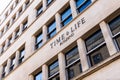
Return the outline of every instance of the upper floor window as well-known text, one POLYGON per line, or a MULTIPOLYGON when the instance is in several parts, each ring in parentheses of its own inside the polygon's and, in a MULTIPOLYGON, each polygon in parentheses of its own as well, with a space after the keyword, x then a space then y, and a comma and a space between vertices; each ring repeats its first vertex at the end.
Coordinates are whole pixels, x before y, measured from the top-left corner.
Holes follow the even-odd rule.
POLYGON ((80 13, 81 12, 87 8, 91 3, 91 0, 75 0, 76 2, 77 11, 80 13))
POLYGON ((25 48, 23 47, 20 51, 19 60, 19 64, 23 62, 25 54, 25 48))
POLYGON ((48 39, 53 37, 56 33, 56 24, 55 20, 49 24, 48 27, 48 39))
POLYGON ((15 64, 15 56, 11 58, 10 70, 11 72, 14 68, 15 64))
POLYGON ((24 31, 28 26, 28 21, 27 20, 23 23, 23 27, 22 31, 24 31))
POLYGON ((58 61, 53 62, 52 64, 50 64, 48 68, 49 72, 49 80, 60 80, 59 77, 58 72, 59 74, 59 66, 58 61))
POLYGON ((20 34, 19 35, 19 30, 18 28, 15 32, 15 39, 17 39, 20 34))
POLYGON ((72 17, 71 8, 69 6, 68 8, 64 10, 61 14, 61 19, 62 23, 61 21, 62 25, 63 26, 64 26, 68 24, 73 18, 72 17))
POLYGON ((16 15, 14 15, 13 18, 13 23, 15 21, 16 17, 16 15))
POLYGON ((30 1, 31 0, 27 0, 25 3, 26 7, 29 5, 30 1))
POLYGON ((3 53, 5 49, 5 42, 2 46, 1 53, 3 53))
POLYGON ((107 48, 105 44, 105 43, 101 30, 99 30, 97 31, 85 40, 86 46, 88 53, 87 54, 90 60, 91 64, 91 66, 92 66, 99 63, 104 60, 110 56, 107 48))
POLYGON ((118 16, 112 20, 108 23, 111 31, 113 35, 113 37, 115 40, 118 46, 118 47, 120 51, 120 15, 118 16))
POLYGON ((42 72, 40 72, 34 76, 34 80, 42 80, 42 72))
POLYGON ((5 64, 4 66, 3 64, 2 76, 2 78, 4 78, 6 74, 6 72, 7 64, 5 64))
POLYGON ((43 43, 43 37, 42 32, 40 33, 36 36, 36 40, 35 47, 37 49, 41 47, 43 43))
POLYGON ((54 1, 55 0, 47 0, 47 6, 54 1))
POLYGON ((23 10, 22 11, 22 6, 19 10, 19 15, 21 15, 23 10))
POLYGON ((75 47, 70 50, 65 54, 66 62, 66 68, 68 75, 68 79, 70 80, 77 76, 78 75, 82 72, 81 64, 80 61, 79 54, 77 46, 75 47))
POLYGON ((12 35, 8 40, 8 46, 10 46, 12 42, 12 35))
POLYGON ((43 7, 41 3, 40 5, 37 9, 36 17, 37 16, 39 16, 43 11, 43 7))

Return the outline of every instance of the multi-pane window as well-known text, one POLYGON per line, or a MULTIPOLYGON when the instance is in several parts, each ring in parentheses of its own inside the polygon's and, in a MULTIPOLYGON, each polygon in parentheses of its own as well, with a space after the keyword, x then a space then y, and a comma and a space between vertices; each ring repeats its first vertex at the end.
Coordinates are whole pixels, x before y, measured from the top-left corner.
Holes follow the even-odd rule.
POLYGON ((7 64, 5 64, 4 66, 3 64, 2 76, 2 78, 4 78, 6 74, 6 72, 7 64))
POLYGON ((34 80, 42 80, 42 72, 40 72, 34 76, 34 80))
POLYGON ((43 12, 43 8, 42 3, 37 9, 36 17, 37 16, 38 16, 43 12))
POLYGON ((8 40, 8 46, 10 46, 12 42, 12 35, 8 40))
POLYGON ((68 24, 73 18, 72 17, 71 8, 69 6, 68 8, 64 10, 61 14, 61 22, 62 26, 64 26, 68 24))
POLYGON ((55 19, 53 22, 48 25, 48 31, 47 29, 48 33, 48 39, 53 37, 56 33, 56 24, 55 19))
POLYGON ((16 17, 16 15, 14 15, 13 19, 13 23, 15 21, 16 17))
POLYGON ((27 20, 23 23, 23 27, 22 31, 24 31, 28 26, 28 21, 27 20))
POLYGON ((16 40, 19 36, 19 29, 17 29, 15 33, 15 38, 16 40))
POLYGON ((19 15, 23 14, 22 13, 22 6, 19 11, 19 15))
POLYGON ((24 60, 25 52, 25 48, 23 48, 20 50, 19 59, 19 64, 23 62, 24 60))
POLYGON ((92 66, 99 63, 104 60, 110 56, 107 48, 102 34, 101 30, 99 30, 97 31, 86 39, 85 41, 87 50, 87 54, 90 60, 91 66, 92 66))
POLYGON ((78 13, 82 12, 84 10, 91 4, 91 0, 75 0, 76 2, 76 6, 78 13))
POLYGON ((47 6, 53 2, 55 0, 47 0, 47 6))
POLYGON ((66 68, 68 76, 68 80, 70 80, 79 75, 82 71, 81 65, 80 61, 79 54, 77 46, 73 48, 65 54, 66 62, 66 68))
POLYGON ((10 69, 8 70, 12 71, 14 69, 15 63, 15 56, 11 58, 11 59, 10 69))
POLYGON ((43 44, 43 37, 42 32, 40 33, 36 36, 36 40, 35 47, 36 49, 40 48, 43 44))
POLYGON ((113 35, 113 38, 117 44, 120 51, 120 15, 118 16, 112 20, 108 23, 110 28, 113 35))
POLYGON ((49 80, 60 80, 59 75, 59 67, 58 60, 49 65, 48 69, 49 71, 49 80))

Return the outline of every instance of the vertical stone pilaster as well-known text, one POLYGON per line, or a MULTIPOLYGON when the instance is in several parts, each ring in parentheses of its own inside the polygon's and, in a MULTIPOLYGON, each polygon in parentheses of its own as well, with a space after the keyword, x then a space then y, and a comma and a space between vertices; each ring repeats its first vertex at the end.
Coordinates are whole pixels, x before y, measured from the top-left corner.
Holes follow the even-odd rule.
POLYGON ((86 56, 87 53, 84 41, 80 38, 80 39, 77 40, 78 49, 80 57, 80 58, 82 69, 83 72, 89 69, 89 63, 88 65, 87 54, 86 56))
POLYGON ((108 49, 110 55, 112 55, 116 53, 117 51, 117 50, 112 38, 112 34, 110 32, 110 28, 109 30, 107 23, 106 25, 105 21, 104 21, 100 23, 100 27, 102 31, 103 35, 104 38, 108 49))

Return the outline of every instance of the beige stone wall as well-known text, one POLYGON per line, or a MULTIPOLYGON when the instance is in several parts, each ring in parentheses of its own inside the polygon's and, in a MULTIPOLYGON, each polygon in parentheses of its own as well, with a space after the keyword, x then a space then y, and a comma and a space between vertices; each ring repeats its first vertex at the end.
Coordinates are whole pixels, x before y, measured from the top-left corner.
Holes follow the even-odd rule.
MULTIPOLYGON (((47 23, 47 21, 53 17, 58 16, 58 14, 57 12, 68 2, 73 1, 71 0, 57 0, 48 8, 44 11, 42 15, 37 19, 36 18, 36 12, 35 8, 39 3, 42 0, 33 0, 33 2, 31 4, 16 21, 12 26, 13 27, 9 29, 0 40, 0 45, 15 31, 16 27, 18 27, 27 16, 28 18, 29 23, 28 21, 29 28, 16 40, 12 43, 12 46, 11 46, 5 51, 3 55, 0 56, 0 65, 1 65, 10 58, 10 56, 16 52, 24 43, 26 48, 25 60, 21 65, 17 67, 9 74, 5 77, 5 80, 32 80, 32 78, 31 76, 33 72, 39 68, 43 68, 42 67, 46 69, 46 64, 48 64, 53 57, 61 58, 63 54, 61 53, 62 51, 73 43, 82 45, 82 38, 86 36, 85 34, 97 25, 100 25, 103 32, 103 34, 106 39, 105 39, 107 46, 112 46, 111 47, 108 47, 111 55, 112 56, 113 54, 114 56, 117 51, 112 41, 110 34, 103 31, 108 29, 101 27, 104 26, 106 27, 106 23, 104 21, 106 18, 120 8, 120 0, 108 0, 110 1, 104 0, 97 0, 90 5, 86 10, 79 14, 74 14, 75 17, 74 18, 69 24, 60 30, 59 28, 58 30, 59 32, 51 39, 44 44, 39 50, 34 51, 34 35, 40 29, 47 23), (52 43, 62 35, 66 33, 66 31, 70 31, 71 27, 74 29, 74 25, 78 23, 79 22, 80 22, 80 26, 74 31, 74 35, 67 41, 65 41, 62 45, 58 43, 56 46, 52 46, 54 48, 51 48, 51 42, 52 43), (84 21, 86 22, 82 24, 82 21, 84 21), (111 39, 111 41, 108 41, 108 39, 111 39), (113 49, 111 50, 110 48, 111 48, 113 49)), ((115 61, 97 71, 82 79, 85 80, 119 80, 120 78, 119 74, 120 74, 119 68, 120 66, 120 61, 119 59, 115 61)), ((1 26, 0 29, 1 30, 10 18, 11 18, 12 14, 16 13, 20 6, 23 5, 23 4, 25 0, 21 0, 20 4, 19 4, 7 19, 1 26)), ((83 69, 84 71, 89 70, 89 66, 86 60, 87 59, 81 58, 82 60, 80 61, 86 61, 86 63, 82 62, 83 69)), ((63 75, 65 72, 61 70, 59 71, 63 73, 62 75, 60 72, 61 79, 62 80, 66 80, 66 79, 65 75, 63 75)), ((64 69, 65 64, 64 66, 60 66, 60 69, 64 69)), ((86 57, 81 53, 80 55, 83 57, 86 57)), ((43 80, 47 80, 45 76, 44 77, 45 79, 43 80)), ((61 63, 60 64, 64 63, 64 61, 61 63)), ((92 32, 91 30, 90 34, 92 32)), ((84 50, 83 53, 85 53, 84 50)), ((46 71, 43 72, 46 73, 46 71)))

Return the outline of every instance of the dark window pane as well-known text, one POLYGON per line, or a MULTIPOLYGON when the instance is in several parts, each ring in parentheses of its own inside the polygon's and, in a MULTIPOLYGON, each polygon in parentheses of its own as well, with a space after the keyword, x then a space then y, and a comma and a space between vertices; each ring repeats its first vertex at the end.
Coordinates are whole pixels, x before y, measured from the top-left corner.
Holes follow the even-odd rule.
POLYGON ((47 5, 48 5, 54 0, 47 0, 47 5))
POLYGON ((77 62, 77 63, 73 65, 68 68, 68 76, 69 80, 70 80, 75 77, 79 75, 82 71, 81 69, 81 65, 80 62, 77 62))
POLYGON ((60 79, 59 75, 56 75, 56 76, 48 80, 60 80, 60 79))
POLYGON ((25 53, 25 49, 23 48, 24 49, 20 50, 19 62, 19 63, 23 62, 24 57, 25 53))
POLYGON ((104 45, 102 46, 93 52, 89 54, 90 60, 91 60, 91 64, 92 66, 99 63, 100 62, 106 59, 110 56, 107 48, 106 45, 104 45))
POLYGON ((119 49, 120 51, 120 35, 119 35, 115 38, 119 49))
POLYGON ((42 33, 41 33, 37 35, 36 38, 36 49, 41 47, 42 45, 42 39, 43 41, 42 37, 43 39, 42 33))
POLYGON ((2 78, 4 78, 6 74, 6 71, 7 65, 6 63, 3 67, 2 74, 2 78))
POLYGON ((120 15, 108 23, 113 34, 114 35, 119 32, 120 32, 120 15))
POLYGON ((86 46, 88 51, 89 51, 97 46, 103 42, 104 42, 104 39, 101 31, 100 30, 96 32, 95 33, 85 40, 86 46))
POLYGON ((81 12, 85 9, 91 4, 91 0, 76 0, 76 5, 78 12, 81 12))
POLYGON ((23 32, 28 26, 28 21, 25 21, 23 24, 23 32))
POLYGON ((59 66, 58 61, 57 61, 53 63, 49 66, 49 77, 58 72, 59 70, 59 68, 58 64, 59 66))
POLYGON ((79 57, 78 48, 76 47, 74 48, 67 53, 66 52, 66 57, 67 65, 68 65, 78 59, 79 59, 79 57))
POLYGON ((41 72, 36 75, 35 76, 34 80, 42 80, 42 72, 41 72))
POLYGON ((12 71, 14 67, 15 63, 15 58, 14 56, 11 60, 10 71, 12 71))
POLYGON ((48 27, 48 38, 52 38, 56 33, 56 22, 54 20, 48 27))
POLYGON ((42 5, 38 7, 37 12, 37 16, 38 16, 42 13, 43 9, 42 5))
POLYGON ((62 25, 64 26, 69 23, 72 19, 72 15, 70 7, 69 7, 64 11, 63 12, 61 15, 62 25))

